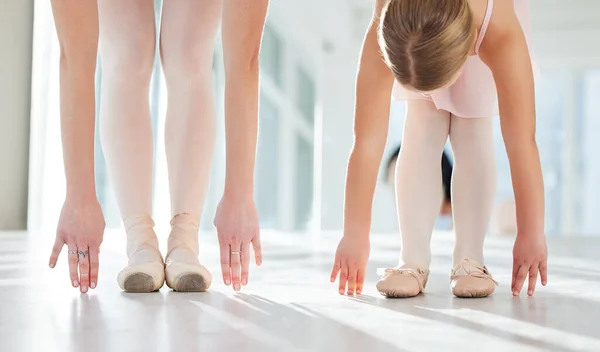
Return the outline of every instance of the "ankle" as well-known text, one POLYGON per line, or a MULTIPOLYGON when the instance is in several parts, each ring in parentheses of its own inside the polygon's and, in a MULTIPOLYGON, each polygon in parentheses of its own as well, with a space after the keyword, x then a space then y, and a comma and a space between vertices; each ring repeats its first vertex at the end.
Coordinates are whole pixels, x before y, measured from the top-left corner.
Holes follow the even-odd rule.
POLYGON ((133 229, 153 228, 155 224, 152 218, 149 214, 145 213, 141 213, 137 214, 131 215, 123 219, 123 224, 127 233, 128 233, 133 229))
POLYGON ((455 255, 454 257, 453 264, 453 268, 457 268, 464 264, 465 263, 469 264, 470 263, 483 267, 485 265, 484 262, 483 256, 479 255, 476 256, 472 255, 465 255, 461 256, 455 255))
POLYGON ((417 269, 424 272, 428 272, 429 270, 429 264, 424 263, 410 262, 406 262, 400 261, 399 265, 398 266, 399 269, 417 269))
POLYGON ((183 213, 174 216, 171 221, 171 231, 168 240, 168 252, 179 247, 184 247, 192 251, 197 257, 198 253, 198 243, 199 221, 198 217, 187 213, 183 213))
POLYGON ((463 276, 467 276, 473 273, 483 273, 487 271, 487 268, 480 262, 473 259, 468 258, 464 258, 452 267, 451 275, 456 277, 463 276))
POLYGON ((150 246, 158 249, 159 246, 157 237, 154 228, 154 222, 150 216, 146 214, 141 214, 128 217, 123 221, 125 226, 127 241, 127 254, 130 256, 139 249, 144 246, 150 246))
POLYGON ((170 222, 172 228, 178 227, 190 230, 198 230, 200 221, 199 216, 188 213, 180 213, 173 216, 170 222))

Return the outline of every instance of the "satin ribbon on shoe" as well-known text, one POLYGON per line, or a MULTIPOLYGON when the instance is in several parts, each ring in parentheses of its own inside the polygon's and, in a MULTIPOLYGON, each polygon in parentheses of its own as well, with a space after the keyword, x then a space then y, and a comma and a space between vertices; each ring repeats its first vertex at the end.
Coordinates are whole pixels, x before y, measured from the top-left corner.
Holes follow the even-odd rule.
POLYGON ((424 285, 423 287, 422 279, 419 275, 425 274, 424 270, 419 269, 409 268, 379 268, 377 272, 383 277, 386 273, 391 274, 400 274, 402 275, 407 274, 415 278, 419 285, 419 290, 422 291, 424 290, 424 285))
POLYGON ((493 279, 492 275, 489 272, 487 268, 469 260, 466 258, 461 261, 460 266, 455 267, 452 271, 451 280, 455 280, 465 275, 456 275, 456 272, 461 269, 469 276, 477 278, 486 279, 490 279, 497 287, 499 284, 497 281, 493 279), (466 264, 469 268, 467 269, 466 264), (474 268, 476 270, 471 270, 474 268))

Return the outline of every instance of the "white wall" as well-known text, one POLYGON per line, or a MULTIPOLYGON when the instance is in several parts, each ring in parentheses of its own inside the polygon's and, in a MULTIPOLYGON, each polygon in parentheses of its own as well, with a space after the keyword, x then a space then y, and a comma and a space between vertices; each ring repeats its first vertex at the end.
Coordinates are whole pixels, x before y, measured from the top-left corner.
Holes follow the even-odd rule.
POLYGON ((25 229, 27 220, 28 168, 29 143, 31 70, 32 60, 33 8, 33 0, 21 0, 17 1, 0 1, 0 59, 0 230, 11 229, 25 229))
POLYGON ((586 88, 586 95, 583 110, 585 129, 583 141, 584 141, 584 152, 581 158, 586 161, 583 165, 584 176, 582 182, 582 189, 586 192, 581 205, 583 213, 581 217, 582 222, 581 227, 581 233, 588 235, 598 235, 598 215, 600 211, 600 165, 598 155, 599 146, 598 139, 598 131, 600 131, 600 104, 597 103, 599 97, 597 94, 600 90, 600 70, 587 77, 587 81, 584 84, 586 88))
POLYGON ((300 1, 272 0, 269 16, 271 21, 285 41, 298 47, 309 63, 318 81, 317 124, 320 117, 322 121, 322 130, 316 132, 322 148, 322 155, 317 157, 318 164, 316 169, 318 188, 321 192, 320 203, 315 206, 321 211, 320 223, 323 230, 341 228, 343 220, 344 181, 347 162, 352 143, 352 129, 354 105, 354 83, 362 35, 361 31, 356 30, 357 18, 363 28, 367 23, 342 0, 329 1, 311 0, 300 1))
POLYGON ((600 60, 600 47, 597 39, 600 35, 600 1, 594 0, 579 0, 575 1, 553 0, 533 0, 531 3, 532 41, 535 52, 536 58, 543 67, 570 67, 574 68, 597 67, 600 60))

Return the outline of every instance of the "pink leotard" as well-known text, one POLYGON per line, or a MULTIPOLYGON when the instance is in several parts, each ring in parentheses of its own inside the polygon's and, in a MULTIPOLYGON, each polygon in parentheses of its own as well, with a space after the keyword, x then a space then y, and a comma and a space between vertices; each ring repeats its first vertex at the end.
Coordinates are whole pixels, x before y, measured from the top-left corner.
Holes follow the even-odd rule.
MULTIPOLYGON (((491 70, 482 61, 479 56, 475 55, 468 58, 463 70, 457 81, 449 87, 437 90, 431 93, 421 93, 408 90, 402 87, 397 81, 394 85, 393 94, 393 100, 402 100, 423 99, 432 101, 438 109, 445 110, 457 116, 464 117, 487 117, 499 115, 496 87, 491 70)), ((514 0, 515 10, 527 38, 530 24, 529 15, 529 0, 514 0)), ((477 55, 485 36, 493 12, 494 0, 488 0, 487 10, 477 38, 475 49, 477 55)))

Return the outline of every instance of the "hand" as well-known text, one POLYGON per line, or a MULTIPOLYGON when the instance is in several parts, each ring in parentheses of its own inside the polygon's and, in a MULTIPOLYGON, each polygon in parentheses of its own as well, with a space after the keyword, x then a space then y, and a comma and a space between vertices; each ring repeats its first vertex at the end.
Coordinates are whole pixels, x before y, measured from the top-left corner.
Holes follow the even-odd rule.
POLYGON ((348 295, 361 294, 362 292, 366 269, 370 253, 370 243, 368 238, 360 238, 344 236, 341 240, 337 248, 333 269, 331 275, 330 280, 333 284, 340 271, 339 286, 339 294, 344 295, 346 288, 346 284, 348 284, 348 295))
POLYGON ((534 293, 539 270, 541 277, 541 282, 544 287, 547 283, 547 249, 545 235, 533 236, 524 236, 520 235, 516 239, 513 250, 513 268, 511 289, 514 296, 518 296, 527 276, 529 281, 528 294, 531 297, 534 293))
POLYGON ((98 257, 99 253, 99 248, 103 240, 103 235, 105 228, 105 223, 101 208, 95 196, 88 198, 67 198, 63 206, 60 217, 55 241, 50 258, 49 267, 54 268, 62 248, 66 244, 68 248, 68 259, 71 283, 75 287, 80 287, 80 292, 86 293, 89 287, 93 289, 97 287, 99 263, 98 257))
POLYGON ((252 244, 256 265, 261 265, 262 261, 262 254, 260 240, 260 233, 258 215, 253 198, 243 199, 239 197, 224 195, 218 206, 214 222, 218 235, 220 251, 222 274, 225 285, 229 286, 232 282, 235 291, 240 291, 240 284, 245 287, 248 282, 249 265, 250 257, 250 244, 252 244))

